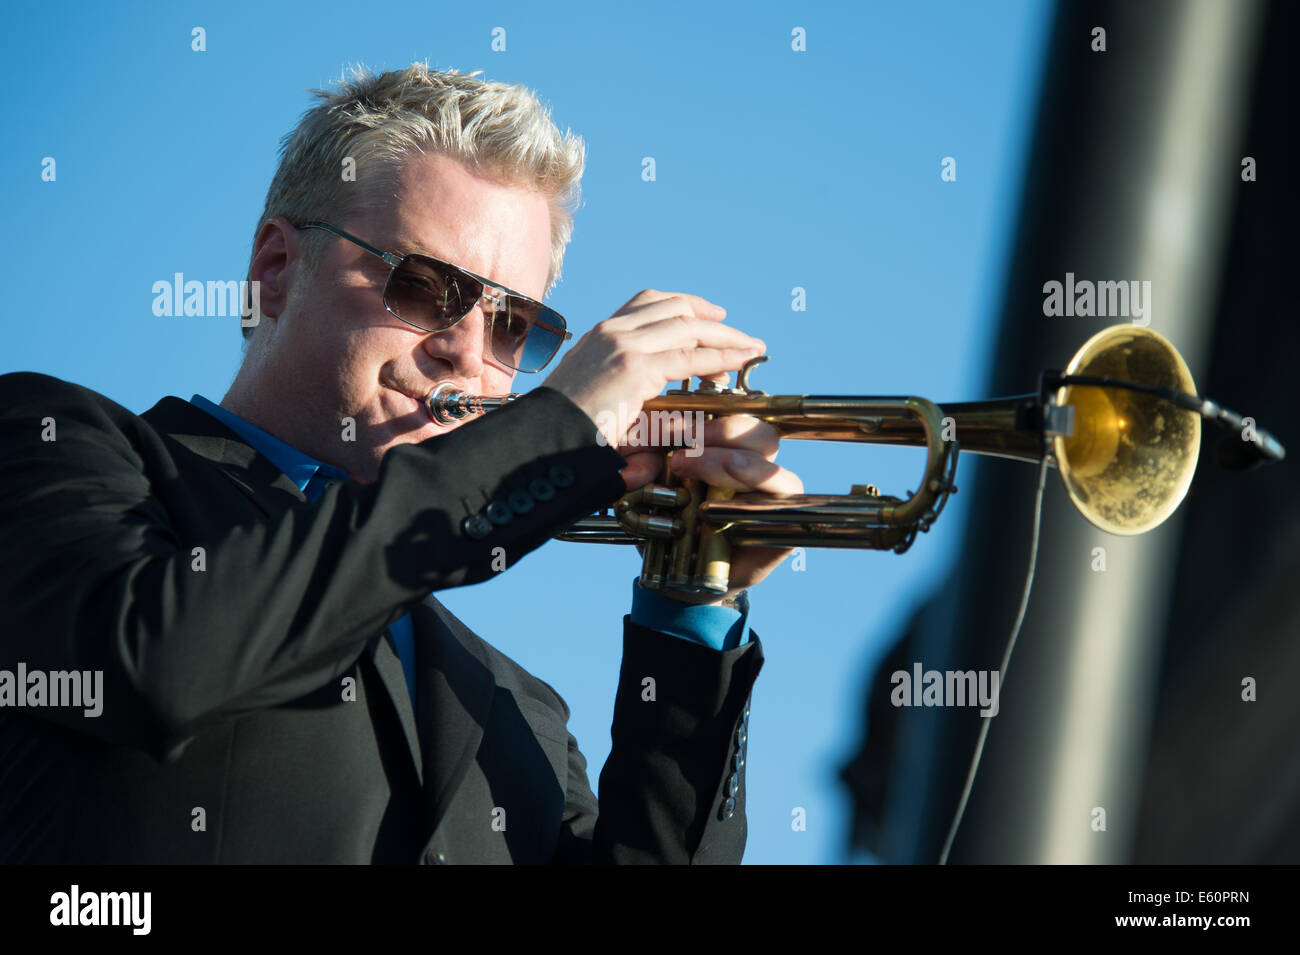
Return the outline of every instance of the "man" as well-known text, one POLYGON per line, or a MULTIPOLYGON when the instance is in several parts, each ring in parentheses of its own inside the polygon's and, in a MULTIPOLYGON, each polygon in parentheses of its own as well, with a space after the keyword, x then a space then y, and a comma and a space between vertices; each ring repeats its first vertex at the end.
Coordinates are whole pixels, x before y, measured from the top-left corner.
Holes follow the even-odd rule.
MULTIPOLYGON (((724 310, 696 296, 645 290, 579 340, 537 390, 473 423, 436 424, 421 399, 442 382, 474 395, 509 393, 516 370, 537 371, 559 348, 563 318, 537 306, 558 276, 584 156, 580 140, 561 136, 528 91, 418 67, 354 79, 305 115, 286 143, 256 236, 248 276, 261 294, 243 365, 222 403, 167 397, 139 417, 89 390, 39 374, 0 375, 0 512, 4 625, 0 670, 41 674, 102 672, 102 713, 28 697, 1 707, 0 862, 739 862, 745 841, 743 776, 749 692, 762 662, 760 642, 747 632, 745 591, 786 557, 785 550, 737 549, 729 593, 700 607, 640 591, 624 624, 624 657, 598 807, 559 695, 470 631, 429 595, 435 590, 484 580, 539 546, 568 524, 658 476, 659 458, 595 427, 618 408, 627 422, 671 380, 723 375, 764 350, 762 343, 722 323, 724 310)), ((776 433, 755 419, 724 419, 705 429, 703 454, 674 456, 679 473, 725 487, 797 494, 799 479, 775 465, 776 433)))

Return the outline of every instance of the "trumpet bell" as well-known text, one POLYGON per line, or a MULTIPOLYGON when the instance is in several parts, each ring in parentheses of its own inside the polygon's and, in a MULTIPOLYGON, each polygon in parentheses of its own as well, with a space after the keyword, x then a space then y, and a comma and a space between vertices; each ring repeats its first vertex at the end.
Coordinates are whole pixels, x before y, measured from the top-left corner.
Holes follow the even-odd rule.
MULTIPOLYGON (((1096 527, 1116 535, 1139 535, 1161 524, 1177 509, 1189 488, 1197 464, 1201 433, 1201 416, 1155 396, 1124 389, 1078 384, 1060 387, 1055 401, 1074 408, 1074 434, 1053 437, 1056 461, 1067 493, 1080 512, 1096 527)), ((1144 383, 1196 395, 1195 385, 1186 363, 1168 341, 1146 327, 1117 325, 1103 330, 1087 341, 1070 362, 1065 374, 1103 376, 1144 383)))

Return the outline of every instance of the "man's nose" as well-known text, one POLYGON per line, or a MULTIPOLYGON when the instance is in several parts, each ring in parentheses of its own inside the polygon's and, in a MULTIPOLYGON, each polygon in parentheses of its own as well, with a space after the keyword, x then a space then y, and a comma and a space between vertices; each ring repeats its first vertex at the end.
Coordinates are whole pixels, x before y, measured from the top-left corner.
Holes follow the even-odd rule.
POLYGON ((489 344, 486 338, 488 322, 483 309, 484 302, 480 301, 472 311, 451 328, 428 334, 424 343, 426 350, 429 354, 446 362, 452 366, 452 374, 466 378, 477 378, 482 371, 484 350, 489 344))

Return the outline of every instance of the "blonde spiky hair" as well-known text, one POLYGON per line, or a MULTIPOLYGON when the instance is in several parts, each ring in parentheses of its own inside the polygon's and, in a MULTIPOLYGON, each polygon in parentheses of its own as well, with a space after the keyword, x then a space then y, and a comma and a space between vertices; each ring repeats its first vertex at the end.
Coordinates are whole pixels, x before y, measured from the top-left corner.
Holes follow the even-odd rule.
MULTIPOLYGON (((560 134, 547 109, 527 87, 479 80, 480 72, 434 71, 417 62, 405 69, 375 74, 359 66, 333 90, 311 90, 322 102, 305 112, 296 127, 281 140, 281 158, 254 234, 254 241, 267 221, 278 214, 295 223, 311 219, 346 218, 362 201, 375 201, 383 189, 391 193, 404 162, 415 153, 435 153, 454 158, 505 183, 532 186, 550 199, 551 261, 545 288, 548 294, 561 275, 564 254, 581 197, 580 182, 585 163, 585 142, 570 131, 560 134), (360 191, 342 176, 345 158, 351 157, 366 188, 360 191)), ((313 267, 330 236, 319 229, 303 233, 304 258, 313 267)), ((254 328, 242 329, 246 343, 254 328)))

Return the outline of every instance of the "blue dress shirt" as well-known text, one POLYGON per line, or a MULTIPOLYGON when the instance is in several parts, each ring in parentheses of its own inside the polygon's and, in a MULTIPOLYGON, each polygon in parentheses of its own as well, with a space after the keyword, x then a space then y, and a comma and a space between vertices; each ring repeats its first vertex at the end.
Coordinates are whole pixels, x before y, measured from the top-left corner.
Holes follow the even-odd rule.
MULTIPOLYGON (((748 641, 748 614, 731 608, 689 605, 643 589, 635 581, 631 617, 635 623, 719 650, 732 649, 748 641)), ((351 479, 345 471, 312 458, 201 395, 195 394, 190 400, 192 404, 221 421, 290 478, 312 503, 336 483, 351 479)), ((415 694, 415 664, 413 624, 407 613, 389 626, 413 702, 415 694)))

